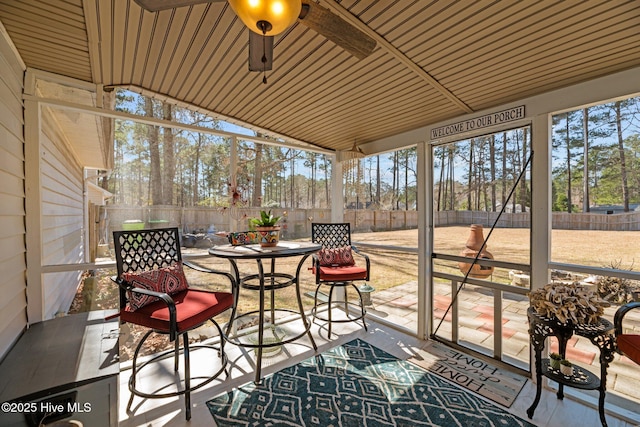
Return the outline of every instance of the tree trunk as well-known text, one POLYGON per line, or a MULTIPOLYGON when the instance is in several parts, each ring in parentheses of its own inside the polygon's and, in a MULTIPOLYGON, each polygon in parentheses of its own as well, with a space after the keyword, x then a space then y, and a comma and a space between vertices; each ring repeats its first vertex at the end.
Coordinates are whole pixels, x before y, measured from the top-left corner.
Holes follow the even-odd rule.
POLYGON ((193 186, 192 205, 197 206, 199 199, 199 188, 200 158, 201 152, 204 136, 202 133, 197 133, 197 141, 195 157, 194 173, 193 182, 193 186))
MULTIPOLYGON (((152 202, 153 205, 159 205, 163 203, 162 180, 161 172, 160 155, 159 140, 158 142, 159 131, 157 126, 147 125, 147 136, 150 153, 150 169, 151 178, 149 183, 152 202)), ((148 117, 154 117, 153 102, 150 98, 145 98, 145 115, 148 117)))
MULTIPOLYGON (((526 179, 522 179, 520 183, 520 204, 523 212, 525 212, 525 206, 528 204, 527 183, 526 179)), ((523 141, 522 152, 521 165, 520 169, 524 168, 526 162, 528 151, 528 145, 527 132, 523 130, 523 141)))
POLYGON ((473 138, 470 142, 469 159, 468 165, 467 198, 467 210, 473 210, 472 201, 472 187, 474 170, 473 166, 474 150, 474 142, 473 138))
POLYGON ((405 210, 409 209, 408 205, 409 201, 408 196, 408 185, 409 157, 409 150, 405 150, 405 177, 404 175, 405 180, 404 184, 405 202, 405 210))
POLYGON ((588 160, 589 156, 589 143, 588 132, 589 128, 588 123, 589 116, 588 115, 588 108, 583 108, 583 140, 584 144, 583 165, 583 212, 589 212, 590 210, 589 178, 589 164, 588 160))
POLYGON ((315 153, 311 153, 311 207, 314 208, 316 207, 316 164, 317 154, 315 153))
POLYGON ((503 133, 502 156, 502 178, 501 199, 501 203, 503 208, 507 202, 506 198, 507 196, 507 133, 505 132, 503 133))
POLYGON ((291 162, 290 191, 290 199, 291 203, 290 207, 293 208, 297 207, 297 199, 295 196, 295 156, 292 149, 292 154, 290 162, 291 162))
MULTIPOLYGON (((176 160, 175 160, 176 152, 173 131, 173 129, 169 127, 163 127, 163 158, 164 162, 162 172, 162 177, 163 181, 162 188, 162 204, 167 205, 173 205, 175 169, 176 160)), ((163 117, 165 120, 172 121, 172 106, 169 104, 163 104, 163 117)))
POLYGON ((398 210, 397 199, 397 181, 398 159, 398 155, 397 151, 394 151, 393 160, 393 171, 392 194, 392 209, 398 210))
POLYGON ((616 120, 617 134, 618 150, 620 158, 621 175, 622 193, 624 209, 624 212, 629 212, 629 194, 626 162, 624 148, 624 142, 622 133, 621 114, 621 101, 617 101, 615 104, 616 120))
POLYGON ((569 114, 570 113, 566 113, 566 138, 567 160, 567 206, 568 204, 567 211, 568 213, 572 213, 572 185, 571 162, 570 135, 569 114))
POLYGON ((491 185, 490 183, 491 189, 491 211, 494 212, 497 210, 496 199, 496 173, 495 160, 496 162, 495 155, 495 134, 492 134, 490 141, 490 173, 491 185))
POLYGON ((256 143, 255 146, 254 177, 253 178, 254 188, 251 205, 253 207, 262 207, 262 191, 263 169, 262 170, 263 162, 263 144, 256 143))
POLYGON ((376 172, 377 175, 376 180, 376 199, 375 201, 378 208, 379 209, 380 209, 381 199, 381 178, 380 161, 380 157, 378 154, 376 157, 377 161, 376 172))
POLYGON ((454 211, 455 207, 455 169, 454 164, 455 152, 452 146, 449 149, 449 160, 448 164, 449 168, 449 181, 448 179, 449 185, 449 209, 454 211))
POLYGON ((330 202, 331 200, 330 196, 329 177, 328 171, 329 167, 329 163, 327 159, 327 156, 323 156, 324 160, 324 170, 325 190, 326 202, 327 206, 330 206, 330 202))
POLYGON ((445 195, 443 189, 443 185, 445 184, 444 180, 445 162, 445 151, 444 147, 440 147, 441 151, 441 157, 440 155, 441 164, 439 181, 438 188, 436 203, 437 203, 436 211, 441 211, 441 203, 445 195))
POLYGON ((513 180, 513 184, 514 191, 512 201, 512 212, 516 213, 517 207, 517 200, 519 196, 517 191, 517 173, 520 169, 520 165, 522 164, 521 157, 520 143, 519 136, 518 132, 514 132, 515 136, 515 145, 513 166, 514 168, 513 180))

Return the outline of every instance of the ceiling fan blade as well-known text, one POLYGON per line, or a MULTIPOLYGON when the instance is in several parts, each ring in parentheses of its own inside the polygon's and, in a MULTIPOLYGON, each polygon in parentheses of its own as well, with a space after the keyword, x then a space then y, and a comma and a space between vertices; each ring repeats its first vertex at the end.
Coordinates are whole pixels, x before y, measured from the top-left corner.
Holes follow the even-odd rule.
POLYGON ((263 36, 252 31, 248 31, 249 35, 249 71, 257 71, 259 72, 272 70, 273 60, 273 48, 274 36, 263 36), (267 62, 263 62, 263 56, 266 61, 267 62))
POLYGON ((216 2, 227 1, 225 0, 134 0, 137 4, 141 6, 142 8, 152 12, 180 7, 185 6, 190 6, 195 4, 216 2))
POLYGON ((333 42, 354 56, 359 59, 364 59, 372 53, 376 46, 376 41, 372 38, 351 24, 347 22, 327 9, 309 1, 302 0, 302 11, 300 17, 300 22, 333 42))

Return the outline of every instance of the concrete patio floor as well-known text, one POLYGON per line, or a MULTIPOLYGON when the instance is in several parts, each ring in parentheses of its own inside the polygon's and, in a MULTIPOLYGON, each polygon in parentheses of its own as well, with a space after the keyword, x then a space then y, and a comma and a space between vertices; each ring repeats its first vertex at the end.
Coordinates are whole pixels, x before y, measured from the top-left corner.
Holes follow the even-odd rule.
MULTIPOLYGON (((177 398, 155 399, 135 398, 131 412, 126 411, 129 394, 127 384, 131 370, 123 369, 120 375, 119 427, 209 426, 216 425, 206 406, 206 400, 254 380, 255 356, 253 351, 228 344, 227 351, 230 360, 229 375, 213 382, 192 394, 192 419, 188 423, 184 417, 184 400, 177 398)), ((377 347, 402 359, 409 359, 429 350, 431 342, 421 340, 369 319, 367 332, 360 323, 334 324, 334 335, 328 340, 326 323, 317 321, 312 324, 312 332, 319 350, 314 352, 306 336, 295 342, 283 346, 283 350, 274 356, 263 359, 263 374, 267 375, 294 364, 314 355, 357 338, 364 339, 377 347)), ((597 427, 601 424, 597 411, 592 404, 581 402, 567 392, 564 400, 558 400, 552 390, 543 389, 541 400, 531 422, 538 427, 563 427, 568 426, 597 427)), ((532 403, 535 393, 535 385, 528 379, 516 400, 507 411, 526 420, 526 410, 532 403)), ((172 369, 154 369, 142 380, 150 390, 175 380, 172 369)), ((638 425, 640 418, 635 413, 635 422, 618 418, 621 414, 617 408, 611 407, 607 395, 606 416, 609 427, 630 427, 638 425)), ((215 369, 211 358, 194 352, 192 363, 195 376, 203 374, 208 369, 215 369)))
MULTIPOLYGON (((459 343, 486 354, 492 349, 493 333, 493 297, 481 292, 464 291, 458 297, 460 317, 459 343)), ((397 325, 412 331, 417 331, 417 282, 409 282, 390 289, 371 293, 372 306, 367 309, 369 313, 379 317, 385 322, 397 325)), ((529 365, 529 341, 527 311, 530 302, 527 297, 503 299, 503 354, 516 366, 526 370, 529 365)), ((640 381, 640 367, 625 357, 617 354, 608 369, 607 380, 607 400, 637 414, 640 403, 640 390, 637 385, 640 381), (618 396, 628 401, 623 401, 618 396)), ((568 359, 598 375, 600 370, 597 348, 586 338, 575 336, 568 341, 566 354, 568 359)), ((451 300, 450 286, 441 284, 436 287, 438 295, 434 296, 434 312, 439 319, 446 310, 451 300)), ((448 338, 451 334, 451 313, 449 312, 437 335, 448 338)), ((605 317, 612 321, 617 306, 612 306, 605 309, 605 317)), ((640 313, 634 315, 628 319, 640 327, 640 313)), ((550 339, 551 351, 557 350, 557 340, 550 339)), ((591 391, 589 395, 596 396, 591 391)))

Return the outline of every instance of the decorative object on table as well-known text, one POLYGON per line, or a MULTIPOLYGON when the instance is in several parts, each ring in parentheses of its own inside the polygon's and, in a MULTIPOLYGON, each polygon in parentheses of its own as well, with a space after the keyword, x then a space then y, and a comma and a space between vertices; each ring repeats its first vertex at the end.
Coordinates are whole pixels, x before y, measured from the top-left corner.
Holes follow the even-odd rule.
MULTIPOLYGON (((470 228, 470 233, 464 248, 459 255, 470 258, 475 258, 479 251, 480 253, 477 259, 494 259, 493 255, 487 250, 486 245, 483 247, 484 240, 483 231, 483 226, 479 224, 472 224, 470 228)), ((469 277, 478 278, 488 278, 494 271, 494 266, 483 266, 479 264, 475 264, 460 262, 458 267, 463 274, 469 273, 469 277)))
POLYGON ((255 244, 259 243, 260 235, 257 231, 244 231, 242 232, 231 232, 227 234, 228 242, 233 246, 238 246, 251 244, 255 244))
POLYGON ((553 352, 549 354, 550 363, 550 367, 555 370, 560 370, 560 363, 562 359, 562 356, 557 353, 553 352))
POLYGON ((560 362, 560 372, 564 375, 569 377, 573 376, 573 367, 572 363, 568 360, 563 358, 560 362))
POLYGON ((607 302, 600 299, 597 293, 584 286, 576 282, 566 284, 564 283, 554 283, 545 285, 543 288, 532 291, 528 294, 531 306, 538 315, 551 319, 555 318, 559 323, 564 324, 571 322, 574 324, 593 324, 598 322, 604 311, 605 307, 610 306, 607 302))
POLYGON ((492 403, 406 360, 402 360, 361 340, 355 340, 317 355, 270 375, 259 385, 249 383, 219 395, 206 403, 217 425, 232 426, 262 425, 317 426, 349 426, 382 425, 390 427, 397 426, 454 426, 485 425, 519 427, 530 427, 534 425, 521 419, 492 403))
POLYGON ((271 212, 271 210, 268 211, 260 210, 260 217, 250 219, 249 223, 259 234, 259 242, 261 247, 271 247, 276 246, 279 240, 279 235, 281 227, 277 224, 281 217, 279 216, 274 216, 271 212))

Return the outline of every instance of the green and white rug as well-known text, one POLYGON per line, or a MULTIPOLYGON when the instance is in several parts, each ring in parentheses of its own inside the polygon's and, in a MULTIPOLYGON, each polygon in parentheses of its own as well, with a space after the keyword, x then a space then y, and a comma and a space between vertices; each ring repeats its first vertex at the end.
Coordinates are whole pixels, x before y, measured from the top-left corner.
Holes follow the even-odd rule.
POLYGON ((218 427, 235 426, 297 426, 337 427, 436 426, 463 426, 467 427, 494 426, 512 427, 534 425, 507 412, 501 408, 409 362, 401 360, 361 340, 354 340, 266 377, 261 385, 256 386, 253 382, 218 396, 206 403, 218 427))

